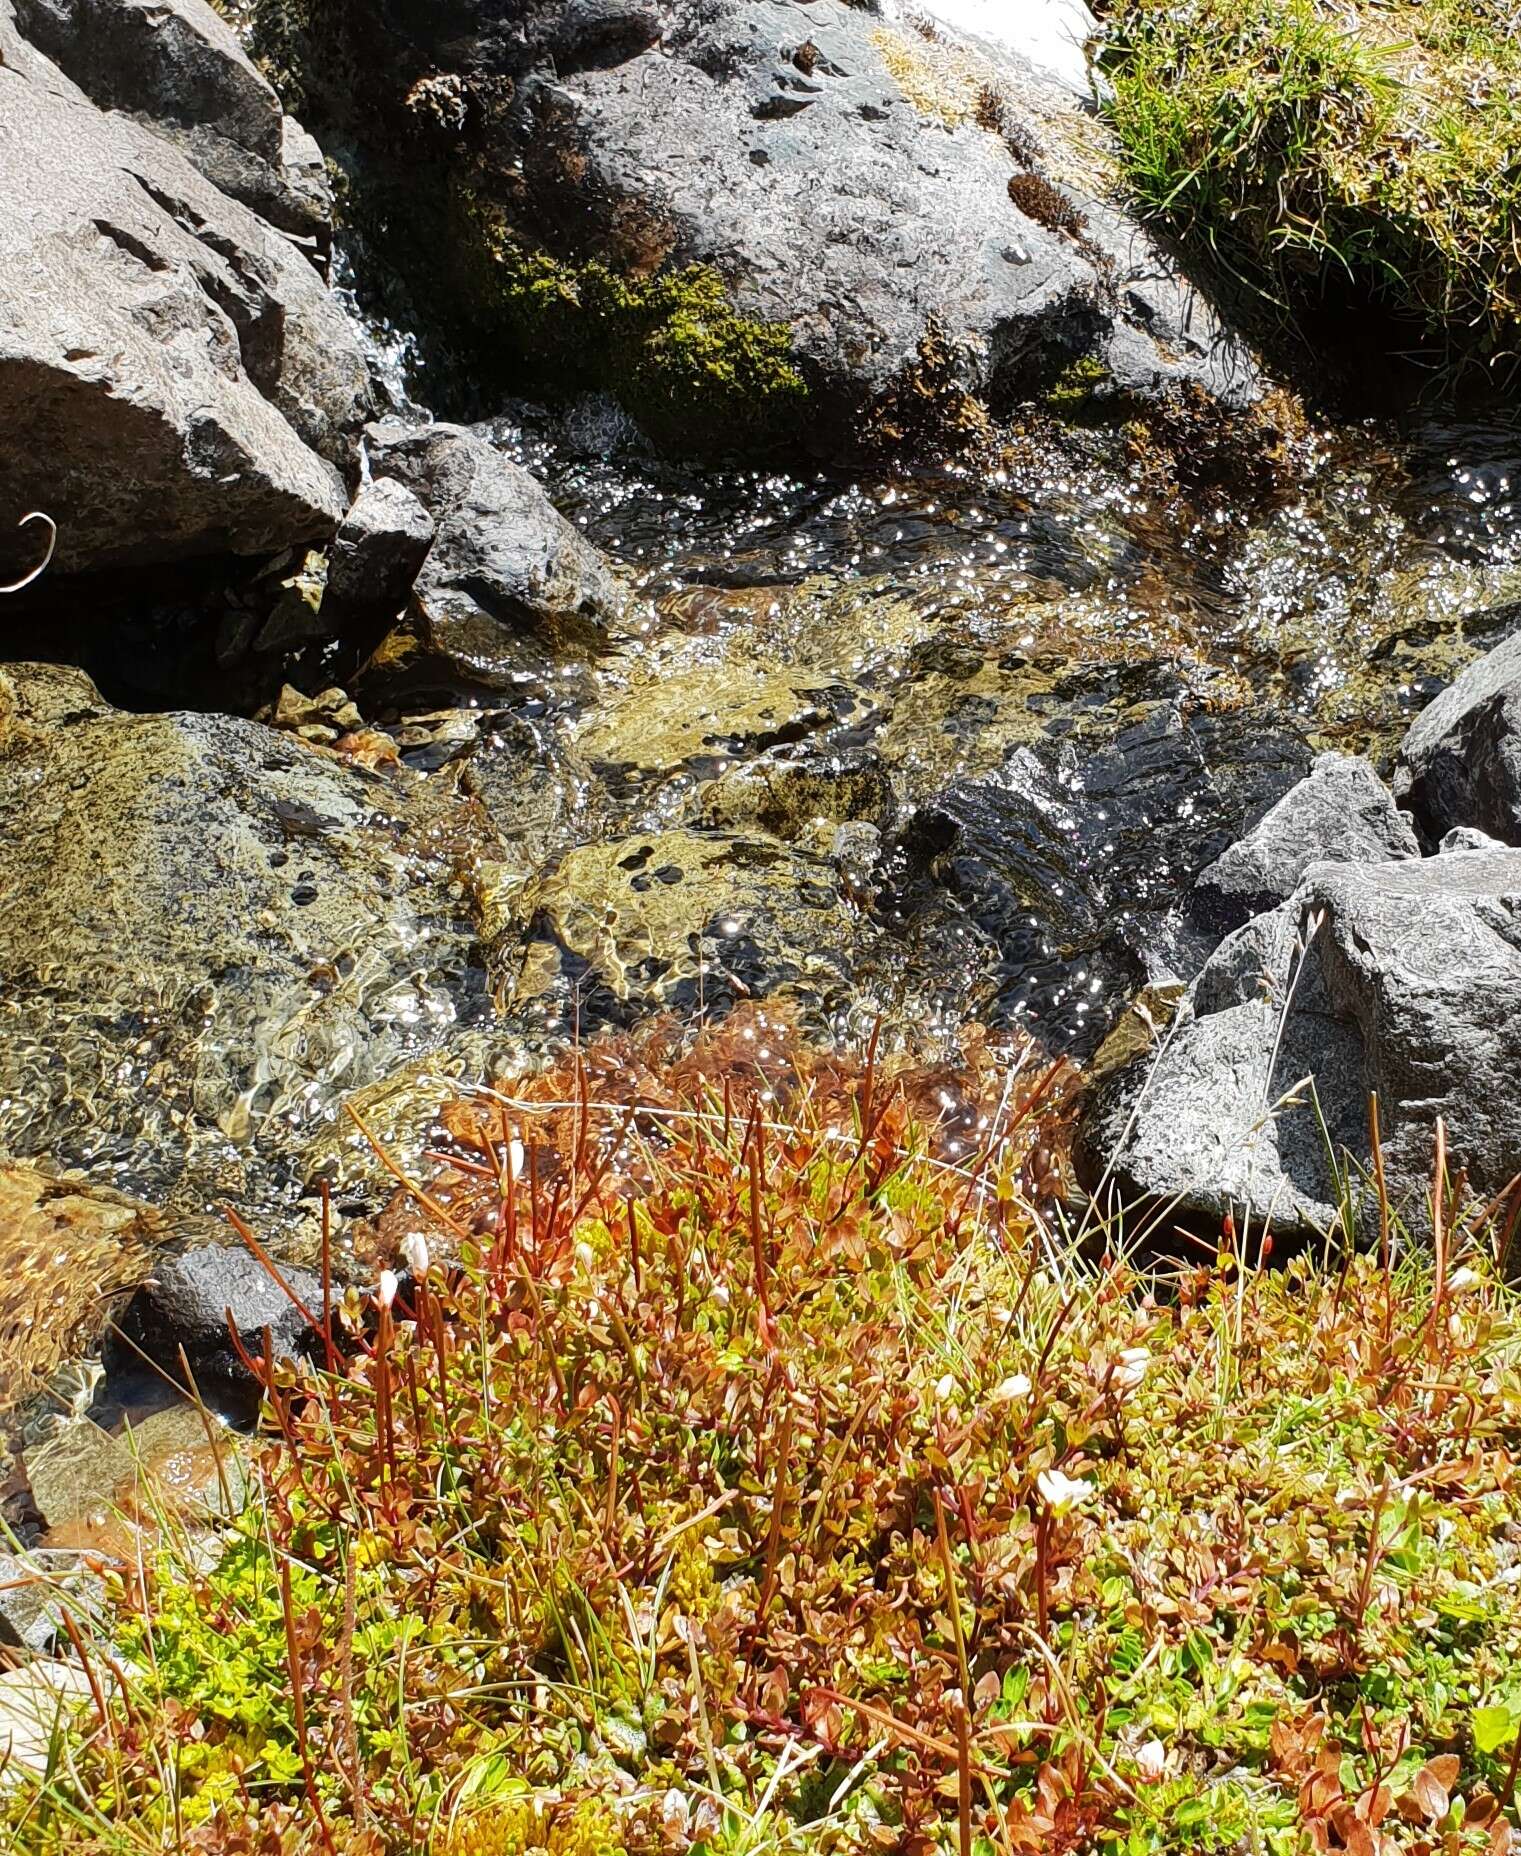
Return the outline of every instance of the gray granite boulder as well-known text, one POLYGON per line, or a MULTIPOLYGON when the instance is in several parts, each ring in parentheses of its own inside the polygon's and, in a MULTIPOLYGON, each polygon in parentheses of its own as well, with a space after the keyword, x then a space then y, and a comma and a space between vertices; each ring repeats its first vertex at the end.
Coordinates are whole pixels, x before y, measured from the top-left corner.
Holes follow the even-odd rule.
POLYGON ((0 0, 0 431, 0 578, 33 565, 37 536, 14 537, 13 525, 24 512, 41 508, 59 523, 55 570, 67 571, 225 552, 258 553, 332 534, 348 504, 342 477, 370 402, 369 372, 354 332, 308 260, 265 221, 212 186, 178 149, 125 114, 103 112, 15 30, 10 0, 0 0))
POLYGON ((1473 827, 1511 844, 1521 844, 1521 633, 1520 629, 1470 665, 1418 717, 1401 743, 1394 776, 1395 794, 1414 811, 1423 826, 1435 836, 1457 827, 1473 827))
POLYGON ((1454 852, 1420 861, 1311 865, 1290 900, 1227 937, 1198 976, 1156 1058, 1136 1066, 1097 1093, 1080 1138, 1080 1167, 1090 1187, 1102 1180, 1166 1218, 1175 1214, 1216 1224, 1227 1213, 1298 1232, 1326 1229, 1337 1217, 1339 1171, 1369 1168, 1368 1095, 1379 1094, 1390 1194, 1414 1230, 1430 1227, 1426 1202, 1437 1118, 1446 1122, 1449 1159, 1481 1197, 1501 1191, 1521 1170, 1521 851, 1454 852))
POLYGON ((101 108, 129 114, 175 144, 215 186, 288 233, 326 243, 331 231, 332 201, 322 159, 298 124, 285 117, 273 88, 251 62, 233 29, 206 0, 14 0, 18 28, 101 108))
POLYGON ((1200 873, 1190 898, 1190 912, 1202 926, 1222 935, 1290 897, 1307 867, 1316 862, 1376 863, 1421 855, 1415 832, 1368 761, 1330 751, 1317 756, 1309 774, 1276 802, 1247 832, 1200 873))
POLYGON ((377 486, 392 481, 410 491, 436 526, 434 539, 415 581, 404 621, 378 646, 359 682, 360 696, 383 700, 397 687, 509 690, 557 676, 566 659, 597 649, 623 612, 627 596, 604 556, 562 517, 530 474, 465 427, 443 423, 416 426, 391 417, 366 428, 366 448, 377 486))

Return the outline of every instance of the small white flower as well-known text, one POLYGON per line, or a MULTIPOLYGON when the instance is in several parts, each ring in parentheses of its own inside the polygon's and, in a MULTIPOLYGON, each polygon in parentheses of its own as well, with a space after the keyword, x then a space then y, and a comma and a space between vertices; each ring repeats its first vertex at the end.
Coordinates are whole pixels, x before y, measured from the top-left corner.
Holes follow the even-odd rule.
POLYGON ((1040 1494, 1055 1515, 1065 1514, 1086 1500, 1092 1494, 1094 1485, 1090 1480, 1069 1477, 1057 1469, 1042 1470, 1037 1477, 1037 1486, 1040 1494))
POLYGON ((1144 1382, 1151 1360, 1150 1350, 1143 1346, 1124 1349, 1120 1354, 1111 1377, 1111 1383, 1115 1389, 1128 1392, 1136 1389, 1144 1382))
POLYGON ((376 1293, 376 1300, 379 1307, 388 1310, 394 1302, 399 1286, 398 1277, 394 1271, 384 1268, 380 1273, 376 1293))
POLYGON ((592 1246, 585 1239, 577 1241, 574 1247, 575 1255, 582 1268, 588 1272, 595 1270, 597 1261, 596 1254, 592 1246))
POLYGON ((935 1398, 942 1404, 948 1402, 954 1394, 956 1388, 954 1376, 948 1373, 940 1378, 935 1387, 935 1398))
POLYGON ((523 1173, 525 1162, 525 1151, 522 1141, 514 1137, 509 1140, 507 1148, 507 1170, 510 1180, 517 1180, 523 1173))
POLYGON ((1145 1782, 1154 1783, 1163 1778, 1166 1767, 1166 1750, 1160 1739, 1152 1738, 1138 1748, 1135 1757, 1139 1777, 1145 1782))
POLYGON ((1453 1291, 1458 1291, 1469 1288, 1479 1282, 1480 1278, 1474 1270, 1465 1266, 1455 1271, 1448 1280, 1448 1290, 1453 1291))
POLYGON ((1032 1383, 1028 1376, 1022 1373, 1016 1373, 1006 1378, 995 1388, 990 1396, 990 1402, 997 1403, 1021 1400, 1027 1397, 1032 1389, 1032 1383))
POLYGON ((430 1253, 426 1238, 420 1231, 407 1233, 400 1246, 401 1256, 413 1278, 420 1281, 426 1278, 430 1265, 430 1253))
POLYGON ((667 1838, 674 1842, 684 1840, 689 1830, 690 1810, 688 1800, 682 1792, 673 1787, 664 1794, 661 1805, 662 1827, 667 1838))

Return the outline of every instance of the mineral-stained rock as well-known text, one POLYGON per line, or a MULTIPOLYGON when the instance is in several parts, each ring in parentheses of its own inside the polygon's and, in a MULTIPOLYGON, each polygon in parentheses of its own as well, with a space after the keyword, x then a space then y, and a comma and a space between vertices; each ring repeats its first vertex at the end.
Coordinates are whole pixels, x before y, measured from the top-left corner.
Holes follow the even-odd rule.
POLYGON ((1325 1230, 1338 1215, 1337 1171, 1369 1168, 1368 1095, 1378 1092, 1390 1197, 1415 1230, 1430 1225, 1426 1202, 1437 1119, 1446 1123, 1448 1159, 1481 1198, 1503 1190, 1521 1169, 1521 852, 1499 849, 1366 865, 1321 863, 1310 867, 1290 900, 1229 936, 1198 975, 1154 1064, 1140 1064, 1100 1091, 1083 1131, 1081 1155, 1090 1184, 1105 1174, 1130 1199, 1218 1222, 1228 1211, 1288 1230, 1325 1230))
POLYGON ((1190 899, 1191 910, 1202 925, 1222 934, 1289 898, 1309 865, 1321 861, 1372 863, 1420 856, 1420 846, 1414 832, 1369 762, 1334 752, 1318 755, 1308 776, 1277 801, 1243 837, 1200 873, 1190 899))
POLYGON ((15 30, 10 0, 0 0, 0 431, 0 574, 31 566, 40 551, 35 533, 16 539, 11 526, 26 510, 43 509, 59 523, 55 572, 223 552, 258 553, 333 533, 347 503, 340 474, 369 406, 369 373, 356 337, 309 261, 270 225, 211 185, 173 145, 125 114, 102 112, 15 30))
POLYGON ((1394 776, 1395 794, 1414 811, 1421 822, 1435 837, 1457 827, 1474 827, 1510 844, 1521 844, 1521 633, 1520 629, 1470 665, 1415 720, 1401 746, 1394 776))

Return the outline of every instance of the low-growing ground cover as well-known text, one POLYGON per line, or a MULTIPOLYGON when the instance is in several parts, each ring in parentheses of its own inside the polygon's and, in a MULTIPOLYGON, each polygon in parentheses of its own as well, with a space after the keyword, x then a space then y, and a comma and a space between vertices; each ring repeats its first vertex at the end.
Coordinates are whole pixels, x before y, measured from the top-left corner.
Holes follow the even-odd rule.
POLYGON ((452 1107, 437 1179, 400 1193, 372 1239, 405 1250, 414 1274, 345 1299, 348 1354, 272 1371, 254 1498, 213 1559, 186 1537, 117 1577, 111 1648, 88 1651, 95 1696, 56 1740, 51 1775, 9 1792, 9 1845, 27 1851, 439 1852, 439 1856, 786 1851, 1504 1850, 1509 1844, 1521 1716, 1521 1505, 1511 1456, 1521 1429, 1521 1325, 1478 1218, 1443 1225, 1434 1258, 1388 1247, 1243 1272, 1232 1233, 1164 1276, 1062 1235, 1048 1203, 1060 1071, 888 1079, 877 1067, 809 1069, 751 1017, 689 1058, 635 1072, 592 1051, 582 1067, 452 1107))
POLYGON ((1244 286, 1281 318, 1296 323, 1321 306, 1363 303, 1390 321, 1374 341, 1422 351, 1429 362, 1490 362, 1493 377, 1513 379, 1521 290, 1521 49, 1513 8, 1499 0, 1118 0, 1108 21, 1109 108, 1137 200, 1214 261, 1217 276, 1244 286))

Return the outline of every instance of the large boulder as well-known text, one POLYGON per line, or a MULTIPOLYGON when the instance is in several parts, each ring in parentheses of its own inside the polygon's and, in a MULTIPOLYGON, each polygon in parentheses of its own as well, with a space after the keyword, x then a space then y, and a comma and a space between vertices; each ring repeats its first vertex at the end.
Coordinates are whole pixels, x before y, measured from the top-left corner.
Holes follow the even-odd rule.
POLYGON ((1468 666, 1417 718, 1401 745, 1394 775, 1394 790, 1435 837, 1460 826, 1476 828, 1511 844, 1521 844, 1521 629, 1468 666))
POLYGON ((13 0, 18 29, 100 107, 130 114, 176 144, 209 181, 289 234, 326 242, 331 232, 332 202, 320 153, 299 125, 284 115, 274 89, 251 62, 234 31, 206 0, 13 0))
POLYGON ((30 565, 38 551, 35 535, 13 540, 12 523, 25 511, 42 508, 58 521, 57 567, 65 571, 224 552, 258 553, 332 534, 347 507, 342 474, 370 401, 368 370, 356 336, 306 257, 264 221, 211 185, 176 148, 125 114, 102 112, 16 31, 9 0, 0 0, 0 429, 0 574, 30 565))
POLYGON ((1327 751, 1316 758, 1309 774, 1271 807, 1244 836, 1201 872, 1190 898, 1190 910, 1202 925, 1222 935, 1289 898, 1308 866, 1319 861, 1370 863, 1420 856, 1420 846, 1413 830, 1370 763, 1360 758, 1327 751))
POLYGON ((409 491, 434 525, 434 537, 416 577, 404 625, 380 644, 361 688, 378 693, 396 685, 512 689, 525 679, 552 675, 563 652, 593 649, 606 638, 627 600, 607 560, 565 520, 530 474, 465 427, 447 424, 414 425, 388 418, 366 428, 366 448, 377 492, 390 483, 409 491))
POLYGON ((1162 1216, 1196 1216, 1301 1232, 1328 1229, 1340 1215, 1339 1175, 1371 1172, 1368 1093, 1378 1093, 1390 1197, 1413 1229, 1429 1228, 1428 1193, 1437 1119, 1445 1121, 1449 1159, 1481 1197, 1499 1192, 1521 1171, 1521 852, 1479 850, 1370 865, 1321 863, 1310 867, 1290 900, 1229 936, 1198 975, 1158 1053, 1098 1092, 1080 1140, 1080 1163, 1090 1185, 1103 1181, 1162 1216))
POLYGON ((1123 213, 1106 135, 1069 92, 1007 47, 973 44, 839 0, 547 0, 503 10, 480 3, 425 8, 406 0, 337 0, 306 11, 288 49, 313 111, 364 150, 372 220, 421 303, 480 356, 514 352, 577 383, 608 386, 656 437, 728 448, 763 435, 839 455, 886 443, 945 438, 995 409, 1062 383, 1149 400, 1196 388, 1229 409, 1249 405, 1261 388, 1254 365, 1144 230, 1123 213))
POLYGON ((374 770, 255 722, 198 713, 134 715, 109 708, 79 671, 19 665, 0 675, 0 1151, 87 1168, 94 1177, 174 1206, 204 1209, 230 1196, 246 1204, 292 1178, 293 1162, 342 1094, 432 1053, 487 1007, 468 881, 476 864, 502 859, 501 843, 452 777, 374 770))

